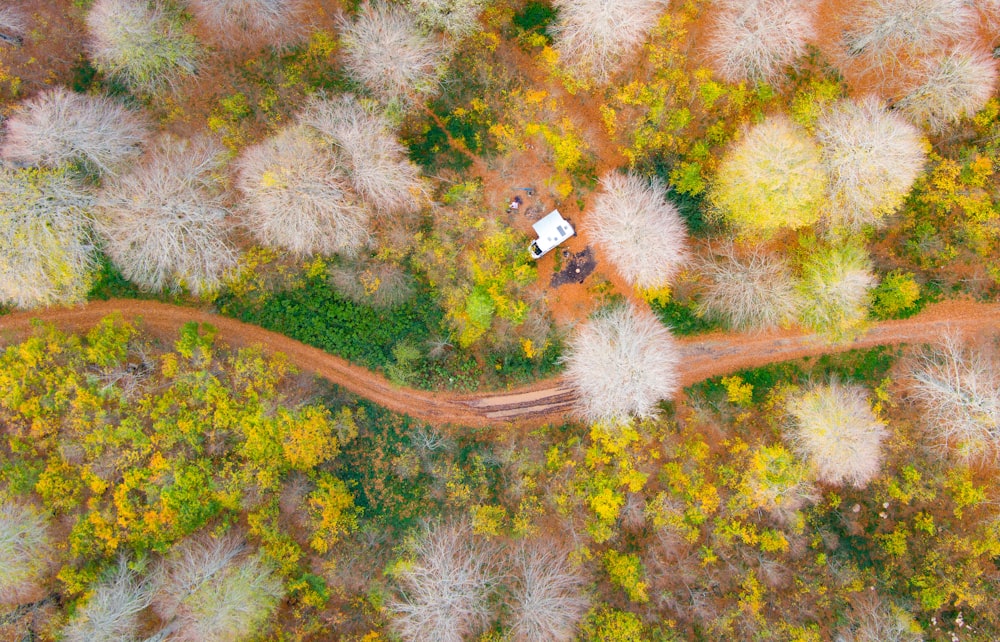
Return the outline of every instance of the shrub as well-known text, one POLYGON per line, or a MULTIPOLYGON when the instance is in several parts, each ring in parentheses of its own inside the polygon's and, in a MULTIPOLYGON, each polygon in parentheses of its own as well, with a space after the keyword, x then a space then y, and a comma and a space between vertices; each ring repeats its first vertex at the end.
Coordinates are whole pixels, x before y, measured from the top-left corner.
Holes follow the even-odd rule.
POLYGON ((172 85, 181 75, 194 73, 199 52, 194 37, 185 31, 178 16, 162 7, 154 0, 95 0, 87 15, 86 22, 89 35, 88 46, 90 55, 99 70, 139 92, 151 93, 172 85))
POLYGON ((803 129, 784 116, 772 116, 747 131, 724 156, 709 194, 712 205, 726 221, 743 233, 768 235, 782 228, 794 229, 811 225, 818 220, 827 180, 822 166, 820 150, 803 129))
POLYGON ((536 542, 534 545, 522 545, 515 549, 512 556, 512 581, 507 599, 509 618, 507 625, 511 638, 519 642, 559 642, 573 640, 577 626, 590 604, 584 592, 584 578, 569 562, 566 554, 536 542))
POLYGON ((956 335, 944 335, 937 345, 918 352, 910 366, 911 388, 913 394, 924 410, 926 423, 941 445, 952 447, 962 460, 995 460, 1000 454, 1000 368, 995 357, 982 351, 965 347, 956 335))
POLYGON ((181 642, 223 642, 258 635, 283 596, 283 585, 257 553, 252 553, 233 536, 218 538, 205 537, 186 541, 175 547, 158 570, 157 589, 152 603, 154 610, 173 631, 169 639, 181 642))
POLYGON ((649 181, 639 176, 610 173, 601 180, 602 189, 587 220, 587 231, 604 250, 617 269, 630 284, 643 289, 662 288, 670 281, 687 257, 685 228, 676 208, 667 199, 666 187, 657 180, 649 181))
POLYGON ((338 160, 317 138, 309 128, 300 125, 283 128, 278 134, 246 150, 239 161, 237 186, 247 198, 244 223, 262 244, 282 248, 297 254, 353 252, 366 244, 369 238, 367 213, 356 202, 348 187, 344 171, 338 160))
POLYGON ((846 100, 836 103, 821 115, 816 125, 816 137, 821 146, 823 163, 829 176, 827 216, 831 223, 856 229, 865 224, 877 224, 900 207, 914 182, 922 171, 926 158, 926 151, 919 130, 898 115, 886 111, 877 98, 870 96, 860 100, 846 100))
POLYGON ((730 83, 751 82, 773 82, 780 79, 785 68, 806 52, 806 43, 816 36, 815 15, 816 4, 794 0, 720 0, 712 10, 706 52, 713 70, 723 79, 730 83))
POLYGON ((109 575, 93 589, 89 597, 75 613, 69 624, 62 632, 65 642, 111 642, 136 639, 140 624, 140 615, 152 602, 153 586, 140 578, 129 566, 123 557, 109 575))
POLYGON ((887 434, 884 424, 874 416, 866 390, 860 386, 847 385, 833 381, 825 385, 813 385, 799 393, 793 393, 787 401, 787 410, 791 420, 787 435, 798 455, 807 460, 820 481, 835 485, 850 484, 861 489, 878 474, 882 459, 881 445, 887 434))
POLYGON ((66 169, 14 169, 0 165, 0 257, 0 302, 23 308, 83 301, 89 287, 94 267, 93 247, 87 229, 87 215, 93 200, 70 178, 66 169))
POLYGON ((919 302, 921 294, 921 290, 912 273, 905 273, 898 271, 894 271, 887 274, 880 284, 872 292, 871 312, 874 318, 883 320, 908 316, 919 310, 919 302))
POLYGON ((226 239, 227 212, 220 176, 224 163, 223 151, 211 141, 201 138, 188 141, 163 137, 133 171, 109 181, 99 193, 96 227, 105 242, 105 251, 126 278, 149 290, 185 287, 197 295, 218 286, 223 271, 235 264, 236 252, 226 239))
POLYGON ((988 53, 963 47, 959 47, 942 54, 924 58, 912 70, 911 79, 917 86, 896 103, 896 107, 913 122, 927 127, 933 132, 939 132, 982 108, 995 91, 998 73, 996 60, 988 53))
POLYGON ((664 0, 554 0, 553 5, 558 11, 557 19, 550 29, 561 60, 577 75, 604 83, 633 55, 656 25, 668 2, 664 0))
POLYGON ((429 528, 418 537, 411 548, 412 561, 401 563, 396 578, 400 594, 398 599, 389 604, 389 609, 393 614, 392 626, 404 640, 421 641, 460 642, 479 632, 490 618, 488 596, 497 580, 496 555, 484 541, 477 539, 466 525, 440 525, 429 528))
POLYGON ((733 245, 728 245, 700 264, 700 271, 705 279, 705 288, 698 305, 700 315, 722 320, 728 327, 739 330, 764 330, 785 324, 794 319, 800 303, 791 272, 782 260, 765 252, 759 245, 742 255, 733 245))
POLYGON ((864 250, 854 244, 821 249, 812 253, 803 265, 801 278, 798 289, 803 302, 798 319, 809 328, 835 341, 848 339, 860 332, 867 316, 866 307, 870 289, 876 285, 876 277, 872 274, 869 260, 864 250))
POLYGON ((422 24, 429 28, 446 32, 457 37, 467 36, 479 29, 478 17, 487 0, 412 0, 411 5, 422 24))
POLYGON ((424 194, 419 168, 408 160, 406 150, 393 135, 391 126, 384 116, 365 106, 352 96, 347 95, 334 100, 312 99, 300 117, 301 122, 315 129, 338 149, 344 159, 349 179, 356 192, 378 213, 401 213, 418 207, 417 197, 424 194))
POLYGON ((0 604, 15 604, 31 597, 47 566, 50 545, 50 541, 46 531, 46 518, 31 508, 10 502, 5 502, 0 505, 0 604))
POLYGON ((24 103, 6 122, 6 133, 0 154, 6 159, 16 162, 53 167, 67 163, 81 161, 103 173, 111 172, 124 162, 138 155, 148 136, 148 126, 136 113, 105 97, 76 94, 61 87, 43 92, 24 103))
POLYGON ((679 353, 669 331, 648 312, 629 306, 617 306, 597 313, 592 319, 580 326, 568 342, 565 378, 578 395, 576 413, 588 421, 621 421, 632 415, 647 417, 655 415, 656 403, 673 395, 679 384, 675 369, 679 361, 679 353))
POLYGON ((344 64, 349 72, 384 101, 407 101, 417 95, 434 93, 437 88, 439 70, 446 53, 443 45, 433 36, 418 26, 415 16, 399 6, 374 5, 365 2, 354 20, 342 22, 342 40, 345 56, 344 64))
POLYGON ((305 17, 303 0, 189 0, 190 7, 201 21, 213 31, 223 42, 230 43, 246 42, 250 44, 265 43, 273 45, 279 45, 294 41, 301 35, 305 17))
POLYGON ((387 261, 371 260, 360 257, 342 263, 331 270, 331 282, 338 292, 356 303, 367 305, 381 309, 389 309, 396 308, 412 298, 415 292, 412 278, 401 266, 387 261))

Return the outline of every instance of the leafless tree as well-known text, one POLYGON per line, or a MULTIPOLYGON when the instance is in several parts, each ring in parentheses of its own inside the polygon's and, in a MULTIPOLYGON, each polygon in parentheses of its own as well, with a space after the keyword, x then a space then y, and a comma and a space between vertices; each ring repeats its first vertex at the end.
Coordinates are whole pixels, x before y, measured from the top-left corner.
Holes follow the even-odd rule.
POLYGON ((829 175, 827 217, 832 224, 856 229, 865 224, 877 224, 900 207, 915 180, 922 172, 926 157, 924 142, 919 130, 900 116, 886 110, 878 98, 869 96, 858 100, 848 99, 834 104, 821 115, 816 126, 816 136, 822 150, 822 159, 829 175))
POLYGON ((33 509, 23 505, 5 500, 0 506, 0 604, 16 604, 33 595, 48 565, 48 558, 51 548, 51 542, 46 530, 47 525, 45 516, 33 509))
POLYGON ((184 287, 196 294, 211 290, 217 285, 224 271, 235 264, 236 251, 227 240, 227 210, 221 175, 224 164, 224 153, 218 145, 205 138, 186 140, 165 137, 160 139, 131 172, 108 181, 99 194, 96 227, 104 241, 107 253, 127 278, 149 290, 184 287))
POLYGON ((398 306, 411 298, 414 292, 412 278, 400 265, 387 261, 359 257, 346 260, 331 270, 331 282, 338 292, 356 302, 383 309, 390 309, 398 306))
POLYGON ((179 642, 224 642, 246 638, 252 634, 258 634, 284 595, 282 583, 267 564, 234 536, 216 538, 205 536, 183 542, 173 549, 157 571, 156 580, 157 588, 152 601, 153 609, 166 624, 170 639, 179 642))
POLYGON ((713 70, 726 82, 774 82, 780 78, 786 67, 805 54, 807 43, 816 36, 816 12, 818 3, 814 0, 717 0, 712 10, 706 50, 713 70))
POLYGON ((479 27, 478 17, 487 0, 412 0, 411 4, 421 23, 430 28, 442 31, 457 37, 466 36, 476 31, 479 27))
POLYGON ((761 246, 755 246, 747 251, 741 251, 731 244, 727 244, 699 263, 700 273, 705 277, 705 288, 699 303, 699 312, 710 317, 723 320, 729 327, 740 330, 764 330, 787 324, 794 319, 800 303, 791 271, 782 259, 766 252, 761 246))
POLYGON ((0 7, 0 41, 16 46, 20 46, 23 40, 23 36, 27 29, 27 22, 21 12, 17 8, 6 6, 8 7, 0 7))
POLYGON ((141 624, 140 615, 151 604, 154 587, 129 567, 126 559, 122 557, 107 577, 94 587, 90 596, 76 612, 62 633, 65 642, 119 642, 136 639, 141 624))
POLYGON ((62 303, 73 303, 83 300, 89 286, 94 264, 93 247, 88 230, 88 218, 93 199, 69 175, 66 169, 15 169, 0 165, 0 302, 26 308, 62 303))
POLYGON ((996 357, 983 350, 966 347, 956 334, 945 334, 935 346, 919 351, 911 364, 912 392, 924 410, 926 425, 941 444, 953 447, 960 458, 967 460, 994 460, 1000 457, 1000 366, 996 357))
POLYGON ((889 600, 883 598, 873 591, 864 591, 852 599, 848 623, 838 629, 833 642, 920 642, 923 638, 921 628, 912 615, 889 600))
POLYGON ((142 117, 117 102, 105 97, 77 94, 61 87, 42 92, 28 100, 6 121, 4 141, 0 153, 6 159, 15 162, 53 167, 73 161, 82 161, 103 173, 112 172, 124 162, 137 156, 148 137, 148 125, 142 117))
POLYGON ((867 391, 859 386, 834 381, 824 385, 811 385, 801 392, 790 396, 786 404, 791 421, 787 435, 797 453, 808 461, 820 481, 835 485, 849 484, 860 488, 864 487, 878 474, 882 460, 881 445, 888 433, 883 422, 875 417, 867 391))
POLYGON ((946 52, 924 58, 911 68, 911 79, 915 87, 894 105, 913 122, 927 127, 933 132, 940 132, 979 110, 995 92, 998 74, 997 62, 988 52, 980 51, 962 45, 946 52))
POLYGON ((551 29, 555 41, 554 46, 564 64, 577 75, 604 83, 634 55, 654 28, 668 4, 668 0, 554 0, 553 6, 558 9, 558 19, 551 29))
POLYGON ((267 44, 277 46, 288 44, 300 38, 302 34, 306 16, 304 0, 188 0, 191 8, 199 19, 217 35, 222 42, 229 43, 267 44))
POLYGON ((567 553, 554 548, 548 543, 534 542, 530 544, 522 544, 513 549, 510 560, 512 580, 507 601, 509 616, 508 628, 511 639, 520 642, 562 642, 574 639, 577 626, 590 605, 585 592, 585 579, 578 569, 569 561, 567 553))
POLYGON ((566 365, 565 377, 578 396, 576 413, 588 421, 622 421, 633 415, 648 417, 655 415, 657 402, 672 396, 679 384, 676 370, 679 360, 678 350, 668 330, 649 311, 641 311, 631 306, 618 306, 598 312, 592 319, 580 326, 569 340, 564 361, 566 365))
POLYGON ((675 206, 668 200, 665 186, 657 180, 650 181, 639 176, 610 173, 601 180, 602 189, 587 220, 587 231, 604 250, 619 272, 628 282, 642 289, 661 287, 667 285, 688 257, 685 227, 675 206))

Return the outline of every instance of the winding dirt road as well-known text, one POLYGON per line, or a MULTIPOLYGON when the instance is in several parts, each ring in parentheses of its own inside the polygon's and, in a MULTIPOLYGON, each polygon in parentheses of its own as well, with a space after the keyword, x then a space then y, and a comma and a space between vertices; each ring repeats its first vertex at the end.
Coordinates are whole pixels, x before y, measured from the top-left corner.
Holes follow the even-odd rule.
MULTIPOLYGON (((263 345, 267 350, 285 353, 293 363, 377 404, 428 423, 473 426, 502 425, 516 421, 520 425, 533 425, 562 420, 573 407, 574 393, 561 378, 539 381, 532 385, 507 392, 487 392, 471 395, 423 391, 395 386, 380 375, 283 335, 209 312, 151 301, 113 300, 71 308, 60 308, 23 312, 0 317, 0 346, 20 340, 30 332, 32 319, 42 319, 70 332, 89 329, 105 316, 118 311, 127 319, 141 318, 146 331, 165 340, 173 340, 181 324, 191 321, 210 323, 219 330, 219 338, 232 346, 263 345)), ((763 334, 710 334, 677 340, 682 354, 681 380, 684 387, 713 376, 771 363, 877 345, 932 341, 949 328, 969 335, 1000 331, 1000 305, 969 302, 951 302, 933 305, 910 319, 878 323, 860 340, 831 346, 815 335, 792 330, 763 334)))

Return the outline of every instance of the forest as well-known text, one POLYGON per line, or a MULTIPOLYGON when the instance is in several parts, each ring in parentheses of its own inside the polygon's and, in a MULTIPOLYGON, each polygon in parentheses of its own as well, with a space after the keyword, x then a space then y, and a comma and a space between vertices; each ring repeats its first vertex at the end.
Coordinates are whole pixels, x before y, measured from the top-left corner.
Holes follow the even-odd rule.
POLYGON ((19 641, 679 642, 683 640, 835 642, 1000 640, 1000 3, 996 0, 0 0, 0 639, 19 641), (576 234, 536 260, 532 224, 557 209, 576 234))

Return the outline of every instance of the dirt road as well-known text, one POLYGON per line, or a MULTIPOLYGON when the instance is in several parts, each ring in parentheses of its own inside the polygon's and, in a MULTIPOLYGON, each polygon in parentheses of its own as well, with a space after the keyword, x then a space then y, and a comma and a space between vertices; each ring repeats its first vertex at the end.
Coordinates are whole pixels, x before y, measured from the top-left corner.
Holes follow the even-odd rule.
MULTIPOLYGON (((148 333, 171 341, 182 324, 191 321, 210 323, 219 330, 219 338, 232 346, 263 345, 267 350, 284 352, 299 368, 309 371, 389 409, 432 424, 452 424, 470 426, 501 425, 510 422, 533 425, 562 420, 572 408, 574 394, 559 377, 507 392, 487 392, 469 395, 423 391, 395 386, 382 376, 327 353, 271 331, 208 312, 151 301, 113 300, 71 308, 59 308, 17 313, 0 317, 0 347, 23 338, 30 330, 30 321, 38 317, 65 330, 84 331, 108 314, 119 312, 127 319, 141 318, 148 333)), ((1000 331, 1000 305, 969 302, 950 302, 931 306, 918 315, 906 320, 877 323, 864 337, 849 343, 830 345, 814 335, 792 330, 765 334, 711 334, 678 340, 682 354, 681 379, 684 386, 718 375, 776 362, 876 345, 931 341, 949 328, 973 335, 1000 331)))

